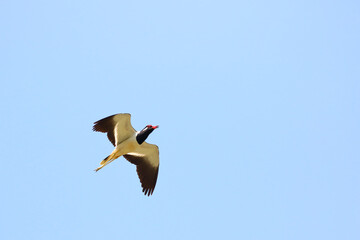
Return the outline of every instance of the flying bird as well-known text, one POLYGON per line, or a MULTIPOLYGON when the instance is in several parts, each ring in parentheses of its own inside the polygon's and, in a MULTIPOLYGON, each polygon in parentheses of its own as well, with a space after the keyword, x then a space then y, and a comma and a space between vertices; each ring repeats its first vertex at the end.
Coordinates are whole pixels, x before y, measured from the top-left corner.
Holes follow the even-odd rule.
POLYGON ((122 156, 131 163, 136 165, 138 174, 144 194, 150 196, 153 192, 157 181, 159 165, 159 149, 157 145, 151 144, 145 142, 146 138, 159 126, 146 125, 141 131, 137 131, 132 127, 130 119, 131 115, 127 113, 117 114, 102 119, 94 123, 93 131, 103 132, 106 133, 109 140, 115 147, 112 153, 103 160, 100 164, 101 166, 95 169, 96 172, 116 159, 122 156))

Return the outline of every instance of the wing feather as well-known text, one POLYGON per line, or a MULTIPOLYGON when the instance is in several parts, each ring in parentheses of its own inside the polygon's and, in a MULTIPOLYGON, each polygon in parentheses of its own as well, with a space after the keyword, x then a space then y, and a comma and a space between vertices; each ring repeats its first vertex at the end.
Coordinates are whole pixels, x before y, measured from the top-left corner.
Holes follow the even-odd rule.
POLYGON ((143 190, 144 194, 150 196, 153 192, 155 188, 157 180, 159 168, 159 151, 157 146, 153 144, 149 144, 144 142, 136 153, 130 153, 123 155, 125 159, 137 166, 137 173, 141 183, 143 190))
POLYGON ((94 131, 102 132, 107 133, 107 136, 110 142, 115 146, 119 143, 126 139, 136 132, 134 128, 132 127, 131 122, 131 115, 127 113, 123 113, 125 114, 116 114, 102 119, 94 123, 93 130, 94 131))

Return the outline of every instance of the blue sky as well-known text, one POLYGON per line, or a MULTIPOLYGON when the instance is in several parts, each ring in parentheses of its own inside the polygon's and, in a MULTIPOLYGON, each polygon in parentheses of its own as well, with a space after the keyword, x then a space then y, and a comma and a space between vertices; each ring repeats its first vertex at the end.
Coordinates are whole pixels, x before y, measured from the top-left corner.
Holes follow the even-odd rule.
POLYGON ((0 1, 0 79, 1 133, 0 144, 1 172, 0 239, 244 239, 265 240, 294 239, 360 239, 360 209, 359 171, 360 147, 360 65, 360 4, 356 1, 191 1, 0 1), (92 170, 114 149, 104 134, 92 132, 92 122, 121 111, 131 113, 134 129, 141 129, 148 124, 161 125, 147 141, 160 147, 160 168, 157 186, 151 198, 143 196, 134 166, 121 157, 97 173, 92 170))

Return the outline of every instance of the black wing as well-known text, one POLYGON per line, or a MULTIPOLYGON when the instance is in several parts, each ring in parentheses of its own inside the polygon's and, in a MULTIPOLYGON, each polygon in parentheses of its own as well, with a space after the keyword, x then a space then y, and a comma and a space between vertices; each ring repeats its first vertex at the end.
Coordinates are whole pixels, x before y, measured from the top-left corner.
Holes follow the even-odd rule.
POLYGON ((130 119, 131 115, 126 113, 124 114, 116 114, 102 119, 94 123, 93 130, 94 131, 102 132, 107 133, 108 138, 111 143, 115 146, 116 146, 117 142, 121 142, 123 140, 127 138, 132 134, 136 132, 131 125, 130 119))
POLYGON ((138 176, 139 177, 144 194, 149 196, 153 194, 157 180, 159 168, 159 165, 155 166, 151 165, 152 164, 148 161, 147 161, 146 157, 147 156, 143 157, 127 154, 122 156, 126 159, 137 166, 137 170, 138 176))

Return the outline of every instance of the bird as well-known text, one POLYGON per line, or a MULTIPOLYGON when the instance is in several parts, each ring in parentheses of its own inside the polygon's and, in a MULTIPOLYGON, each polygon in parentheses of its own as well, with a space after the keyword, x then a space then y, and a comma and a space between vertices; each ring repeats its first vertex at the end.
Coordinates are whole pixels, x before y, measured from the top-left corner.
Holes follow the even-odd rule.
POLYGON ((94 122, 93 131, 106 133, 109 140, 115 147, 111 154, 99 163, 101 166, 95 169, 96 173, 98 171, 116 159, 122 156, 132 164, 136 165, 137 173, 141 183, 143 193, 148 196, 152 195, 156 185, 159 169, 159 149, 157 145, 144 142, 152 132, 160 126, 147 125, 140 131, 136 131, 131 124, 131 114, 127 113, 121 113, 119 114, 115 114, 104 118, 98 121, 94 122))

